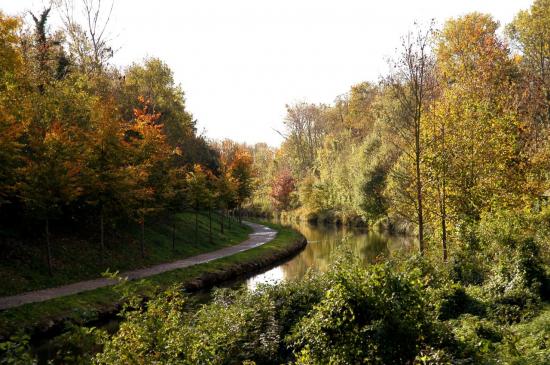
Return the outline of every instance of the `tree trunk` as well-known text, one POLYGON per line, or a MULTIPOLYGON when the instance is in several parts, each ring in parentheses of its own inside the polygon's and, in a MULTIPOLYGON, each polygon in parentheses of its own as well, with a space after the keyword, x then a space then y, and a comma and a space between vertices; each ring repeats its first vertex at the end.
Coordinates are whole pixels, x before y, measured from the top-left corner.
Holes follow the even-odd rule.
MULTIPOLYGON (((441 218, 442 241, 443 261, 447 263, 447 256, 448 258, 447 249, 447 239, 446 216, 446 166, 446 158, 443 159, 442 171, 443 175, 441 185, 441 201, 440 205, 441 211, 440 210, 441 218)), ((443 124, 441 129, 442 139, 442 152, 445 157, 445 128, 443 124)))
POLYGON ((141 256, 143 258, 145 258, 145 247, 144 228, 144 216, 141 221, 141 238, 140 242, 141 256))
POLYGON ((174 213, 172 224, 172 251, 175 251, 175 247, 176 231, 176 216, 174 213))
POLYGON ((52 261, 51 248, 50 239, 49 222, 49 218, 46 218, 45 230, 46 238, 47 258, 48 272, 51 277, 52 275, 52 261))
POLYGON ((101 261, 103 261, 104 257, 105 246, 104 243, 104 217, 103 208, 101 208, 100 215, 100 249, 101 261))
POLYGON ((420 153, 421 155, 420 146, 420 121, 418 118, 415 134, 415 157, 416 177, 417 197, 417 201, 418 229, 419 227, 418 233, 419 247, 421 255, 423 255, 425 250, 424 245, 424 234, 423 217, 422 194, 422 187, 420 165, 420 153))
POLYGON ((220 226, 221 234, 224 234, 224 220, 225 210, 221 210, 220 217, 220 226))
POLYGON ((198 211, 196 208, 195 213, 195 243, 198 244, 198 211))
POLYGON ((209 242, 211 243, 213 242, 212 235, 212 222, 211 207, 209 210, 209 242))
POLYGON ((447 241, 446 220, 446 210, 445 203, 443 200, 442 211, 441 219, 442 231, 442 242, 443 258, 444 262, 447 262, 447 241))

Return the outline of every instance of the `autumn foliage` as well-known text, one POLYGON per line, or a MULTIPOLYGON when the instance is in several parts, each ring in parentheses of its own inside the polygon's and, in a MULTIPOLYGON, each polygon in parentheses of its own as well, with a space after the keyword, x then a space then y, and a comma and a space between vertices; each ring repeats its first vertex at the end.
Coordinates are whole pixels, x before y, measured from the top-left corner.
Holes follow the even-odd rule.
POLYGON ((157 59, 148 59, 121 72, 107 63, 89 65, 79 64, 87 59, 81 54, 74 54, 72 45, 64 46, 66 41, 61 32, 49 33, 48 23, 50 8, 32 16, 34 22, 29 29, 23 27, 21 19, 0 14, 0 227, 7 227, 16 234, 43 241, 50 271, 55 262, 51 256, 50 232, 62 227, 66 230, 90 230, 98 234, 98 245, 103 253, 106 232, 120 225, 137 224, 141 227, 141 252, 145 257, 147 249, 143 233, 147 221, 190 209, 197 211, 218 209, 225 214, 243 203, 252 193, 251 158, 243 146, 222 166, 218 151, 197 134, 191 114, 187 112, 182 88, 174 82, 172 72, 165 63, 157 59))

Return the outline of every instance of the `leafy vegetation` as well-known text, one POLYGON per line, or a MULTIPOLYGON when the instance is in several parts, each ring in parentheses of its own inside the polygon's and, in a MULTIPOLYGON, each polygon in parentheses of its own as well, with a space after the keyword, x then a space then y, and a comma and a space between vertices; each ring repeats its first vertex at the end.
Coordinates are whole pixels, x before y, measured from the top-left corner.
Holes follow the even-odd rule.
MULTIPOLYGON (((144 307, 139 296, 127 302, 119 330, 112 337, 97 329, 86 335, 86 341, 95 344, 87 349, 102 349, 91 361, 90 355, 82 354, 77 361, 110 364, 136 363, 223 364, 257 363, 336 364, 364 363, 369 364, 406 363, 423 364, 488 364, 507 363, 516 364, 547 363, 549 339, 547 330, 549 309, 542 287, 549 274, 539 276, 523 269, 528 256, 532 261, 526 267, 544 266, 542 258, 536 252, 537 246, 525 242, 529 234, 522 234, 515 243, 517 255, 511 255, 507 248, 511 242, 499 236, 490 243, 495 250, 478 249, 474 251, 487 264, 480 272, 480 281, 476 284, 466 284, 455 278, 454 273, 437 258, 417 255, 410 257, 398 256, 381 263, 366 266, 342 245, 340 257, 326 273, 311 272, 302 280, 259 286, 255 291, 223 289, 216 291, 212 302, 189 309, 187 296, 176 286, 161 292, 144 307)), ((485 232, 476 229, 475 237, 483 242, 485 232)), ((503 230, 511 229, 513 224, 501 222, 498 226, 503 230)), ((82 336, 82 329, 75 332, 82 336)))
MULTIPOLYGON (((277 150, 261 143, 251 147, 230 141, 208 142, 196 132, 194 119, 187 110, 183 92, 165 63, 152 57, 120 71, 108 64, 113 52, 97 32, 97 21, 82 25, 74 23, 66 1, 64 28, 52 34, 47 26, 50 9, 32 15, 32 24, 0 13, 0 230, 3 252, 14 253, 0 259, 6 276, 23 267, 5 292, 68 281, 76 268, 63 268, 70 257, 94 251, 99 260, 84 265, 79 277, 90 277, 111 263, 122 269, 166 260, 173 253, 184 256, 230 242, 222 239, 246 233, 226 217, 243 211, 315 221, 358 224, 416 235, 419 254, 399 256, 368 266, 345 252, 327 273, 310 273, 304 280, 250 290, 218 290, 211 302, 189 311, 188 298, 175 283, 247 262, 260 261, 263 254, 280 252, 296 235, 283 228, 275 241, 258 248, 207 264, 159 275, 147 283, 122 284, 124 306, 119 330, 111 334, 99 329, 78 327, 62 336, 59 361, 80 363, 263 364, 295 363, 300 364, 549 364, 550 283, 550 0, 535 0, 530 8, 520 12, 503 30, 491 15, 474 12, 446 20, 442 26, 417 27, 404 36, 387 74, 378 81, 360 82, 328 106, 299 102, 287 106, 283 143, 277 150), (175 241, 183 221, 187 222, 185 248, 175 241), (212 231, 212 217, 219 217, 219 234, 212 231), (33 255, 44 259, 22 260, 33 255)), ((2 312, 0 318, 11 326, 71 312, 84 321, 99 306, 116 301, 117 294, 110 288, 2 312)), ((0 344, 6 363, 33 362, 25 334, 0 344)))

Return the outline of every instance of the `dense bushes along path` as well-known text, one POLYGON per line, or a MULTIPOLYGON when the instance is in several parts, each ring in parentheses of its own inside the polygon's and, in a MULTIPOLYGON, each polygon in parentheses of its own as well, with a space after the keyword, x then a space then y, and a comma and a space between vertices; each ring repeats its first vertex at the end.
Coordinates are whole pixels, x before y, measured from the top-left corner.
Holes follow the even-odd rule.
MULTIPOLYGON (((239 252, 251 249, 259 246, 271 241, 276 236, 277 231, 263 225, 249 222, 242 222, 251 227, 253 230, 248 239, 239 244, 214 251, 190 257, 172 262, 157 265, 147 268, 129 271, 121 274, 121 276, 133 280, 156 275, 161 273, 204 263, 217 259, 233 255, 239 252)), ((21 294, 10 296, 0 298, 0 310, 16 307, 25 304, 43 301, 87 291, 116 284, 116 279, 100 278, 42 290, 33 291, 21 294)))

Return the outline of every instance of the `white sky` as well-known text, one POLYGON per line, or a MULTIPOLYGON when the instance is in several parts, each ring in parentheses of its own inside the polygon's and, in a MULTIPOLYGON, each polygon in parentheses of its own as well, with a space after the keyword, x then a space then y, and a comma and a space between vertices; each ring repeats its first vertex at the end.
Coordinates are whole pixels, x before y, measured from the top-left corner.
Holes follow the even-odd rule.
MULTIPOLYGON (((116 0, 111 25, 111 33, 115 35, 114 46, 120 48, 113 61, 118 65, 127 65, 146 56, 160 57, 173 69, 176 81, 181 84, 186 94, 188 109, 198 121, 199 131, 205 130, 207 136, 216 139, 227 138, 246 143, 266 142, 275 147, 282 140, 273 129, 281 129, 286 104, 298 101, 330 103, 339 95, 348 91, 351 85, 364 81, 376 81, 386 70, 386 59, 393 54, 400 41, 400 37, 410 29, 415 21, 425 24, 433 17, 440 24, 447 18, 475 11, 490 13, 503 24, 510 22, 518 10, 529 8, 531 0, 318 0, 173 0, 116 0)), ((15 14, 29 9, 39 11, 46 0, 0 0, 0 9, 9 14, 15 14)))

